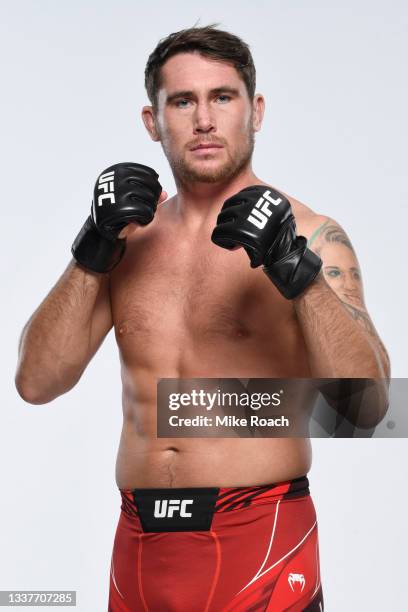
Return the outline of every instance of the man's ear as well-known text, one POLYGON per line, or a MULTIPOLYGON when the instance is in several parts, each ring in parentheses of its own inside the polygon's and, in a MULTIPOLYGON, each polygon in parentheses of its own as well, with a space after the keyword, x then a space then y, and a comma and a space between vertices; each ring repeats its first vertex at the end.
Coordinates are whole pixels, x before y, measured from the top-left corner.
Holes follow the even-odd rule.
POLYGON ((265 109, 265 100, 262 94, 255 94, 253 101, 253 127, 254 131, 260 131, 262 123, 265 109))
POLYGON ((152 106, 144 106, 142 109, 142 119, 145 126, 152 140, 156 142, 160 140, 160 136, 158 131, 156 127, 156 123, 154 114, 152 106))

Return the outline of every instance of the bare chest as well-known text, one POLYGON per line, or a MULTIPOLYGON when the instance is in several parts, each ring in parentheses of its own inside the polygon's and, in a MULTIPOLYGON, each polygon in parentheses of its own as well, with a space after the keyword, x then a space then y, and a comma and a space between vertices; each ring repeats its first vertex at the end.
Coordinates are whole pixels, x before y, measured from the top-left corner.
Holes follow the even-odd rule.
MULTIPOLYGON (((281 297, 260 269, 250 269, 248 257, 243 249, 231 252, 219 248, 208 239, 193 241, 148 232, 128 247, 126 256, 111 278, 111 299, 116 338, 123 359, 130 364, 152 367, 156 363, 184 364, 184 372, 198 355, 207 368, 211 362, 219 371, 222 364, 231 363, 233 367, 245 357, 246 365, 252 364, 257 373, 262 360, 270 363, 280 359, 283 364, 286 356, 291 359, 293 351, 301 349, 303 343, 291 303, 281 297)), ((261 375, 268 375, 268 371, 262 371, 261 375)))

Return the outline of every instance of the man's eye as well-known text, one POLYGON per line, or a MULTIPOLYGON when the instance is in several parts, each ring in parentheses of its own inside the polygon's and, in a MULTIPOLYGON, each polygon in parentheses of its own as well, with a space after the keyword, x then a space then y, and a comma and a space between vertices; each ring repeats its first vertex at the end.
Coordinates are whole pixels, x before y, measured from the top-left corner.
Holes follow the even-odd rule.
POLYGON ((185 107, 184 103, 188 103, 190 101, 186 99, 180 99, 175 102, 176 107, 185 108, 185 107))
POLYGON ((222 94, 218 96, 218 99, 223 98, 229 100, 231 100, 231 96, 222 94))

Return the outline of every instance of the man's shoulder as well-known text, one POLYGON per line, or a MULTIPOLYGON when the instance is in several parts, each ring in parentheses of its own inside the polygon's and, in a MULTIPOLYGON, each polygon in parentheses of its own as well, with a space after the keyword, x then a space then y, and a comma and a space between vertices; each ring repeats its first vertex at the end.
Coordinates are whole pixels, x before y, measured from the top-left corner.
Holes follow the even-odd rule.
POLYGON ((295 218, 297 234, 305 236, 308 241, 308 246, 314 250, 319 249, 328 242, 332 244, 340 244, 348 246, 354 252, 350 239, 346 231, 342 225, 331 216, 315 211, 309 206, 289 195, 281 191, 289 200, 295 218))
POLYGON ((317 231, 326 224, 336 224, 336 221, 327 215, 314 210, 309 206, 290 195, 282 191, 281 192, 289 199, 296 222, 298 234, 304 235, 308 239, 317 231))

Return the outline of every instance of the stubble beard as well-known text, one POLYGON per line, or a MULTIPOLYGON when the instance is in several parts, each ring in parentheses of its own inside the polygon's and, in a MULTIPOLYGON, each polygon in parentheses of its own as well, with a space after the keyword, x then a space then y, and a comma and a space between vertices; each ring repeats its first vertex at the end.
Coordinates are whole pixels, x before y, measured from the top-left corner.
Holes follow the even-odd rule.
POLYGON ((228 155, 224 163, 215 167, 205 167, 205 160, 200 168, 199 164, 189 163, 185 156, 175 156, 170 150, 164 141, 162 141, 162 147, 174 175, 176 183, 189 184, 198 182, 207 183, 213 183, 229 181, 239 174, 248 164, 252 158, 255 141, 255 132, 251 126, 248 131, 245 138, 238 148, 234 151, 233 155, 227 150, 228 155))

